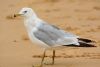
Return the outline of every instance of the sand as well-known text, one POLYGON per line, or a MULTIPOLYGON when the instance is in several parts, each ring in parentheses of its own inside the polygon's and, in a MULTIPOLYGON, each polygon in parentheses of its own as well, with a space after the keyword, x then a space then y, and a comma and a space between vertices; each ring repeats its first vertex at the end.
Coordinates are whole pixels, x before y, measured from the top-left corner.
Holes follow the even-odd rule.
MULTIPOLYGON (((28 38, 26 30, 24 26, 23 19, 24 18, 19 17, 14 19, 7 16, 11 15, 11 17, 14 13, 18 13, 19 10, 23 7, 28 7, 26 6, 33 8, 34 10, 38 15, 41 18, 49 23, 53 24, 57 26, 58 26, 66 31, 68 31, 78 35, 82 37, 91 39, 96 41, 96 44, 94 44, 98 47, 92 48, 66 48, 58 50, 56 50, 56 54, 55 65, 44 65, 44 67, 100 67, 100 27, 100 1, 98 0, 2 0, 0 3, 0 67, 31 67, 40 63, 41 59, 41 56, 43 52, 43 49, 39 47, 35 44, 31 43, 31 42, 28 38)), ((52 55, 52 51, 47 51, 47 56, 45 60, 45 62, 51 62, 50 56, 52 55)))

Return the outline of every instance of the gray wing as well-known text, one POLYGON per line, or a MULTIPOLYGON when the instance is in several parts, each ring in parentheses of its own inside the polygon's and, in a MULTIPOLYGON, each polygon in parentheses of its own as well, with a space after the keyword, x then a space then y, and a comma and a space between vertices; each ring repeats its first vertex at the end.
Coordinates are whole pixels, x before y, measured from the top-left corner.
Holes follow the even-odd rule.
MULTIPOLYGON (((56 44, 60 44, 64 45, 67 44, 68 41, 66 41, 65 37, 75 37, 77 36, 69 33, 67 33, 53 25, 45 24, 47 23, 43 23, 37 27, 38 30, 32 33, 35 35, 36 39, 37 38, 50 46, 54 46, 56 44), (59 42, 58 43, 58 41, 59 41, 59 42)), ((69 42, 70 42, 70 41, 69 40, 69 42)))
POLYGON ((63 32, 61 33, 66 37, 74 37, 78 38, 80 37, 76 35, 69 32, 65 32, 64 30, 59 30, 63 32))
POLYGON ((50 46, 52 46, 56 43, 53 42, 56 41, 56 38, 55 38, 51 36, 47 33, 40 30, 39 30, 35 32, 34 33, 35 37, 39 39, 41 41, 45 43, 50 46))
POLYGON ((50 46, 54 46, 52 45, 56 44, 57 39, 61 37, 58 35, 56 35, 56 32, 55 34, 56 30, 55 31, 55 33, 53 29, 53 28, 59 30, 57 29, 60 29, 55 27, 56 26, 45 24, 47 23, 40 23, 42 24, 37 27, 38 30, 32 33, 35 35, 36 39, 37 38, 50 46))
POLYGON ((63 30, 62 30, 59 28, 53 25, 50 25, 61 32, 60 33, 64 35, 64 36, 71 37, 75 37, 77 36, 71 33, 67 32, 66 32, 63 30))
POLYGON ((77 37, 75 38, 79 37, 74 34, 67 32, 66 32, 63 30, 59 28, 54 25, 49 24, 45 23, 43 23, 37 28, 45 31, 48 31, 48 33, 56 34, 57 35, 63 37, 61 36, 66 37, 77 37))

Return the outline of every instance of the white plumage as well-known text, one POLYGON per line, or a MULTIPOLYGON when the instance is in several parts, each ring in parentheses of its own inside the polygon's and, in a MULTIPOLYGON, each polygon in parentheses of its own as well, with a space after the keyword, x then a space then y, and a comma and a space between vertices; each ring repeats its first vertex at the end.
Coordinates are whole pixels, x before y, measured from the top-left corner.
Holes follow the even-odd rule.
POLYGON ((23 17, 24 15, 24 23, 26 27, 29 37, 31 41, 40 45, 40 46, 47 47, 53 47, 57 46, 68 45, 72 44, 79 45, 78 40, 77 38, 79 37, 75 35, 68 32, 68 33, 64 31, 53 25, 51 25, 38 18, 34 11, 30 8, 24 8, 18 13, 21 14, 23 17))

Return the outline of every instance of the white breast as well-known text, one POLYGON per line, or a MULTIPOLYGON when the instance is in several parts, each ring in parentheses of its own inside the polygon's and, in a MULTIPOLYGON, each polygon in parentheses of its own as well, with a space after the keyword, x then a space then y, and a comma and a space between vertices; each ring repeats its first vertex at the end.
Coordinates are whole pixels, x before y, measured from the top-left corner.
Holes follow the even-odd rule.
POLYGON ((37 45, 41 46, 45 48, 49 47, 49 46, 40 40, 35 37, 34 34, 34 33, 37 29, 35 27, 29 32, 28 33, 29 37, 32 42, 37 45))
POLYGON ((32 21, 28 20, 24 22, 26 28, 28 33, 29 38, 32 42, 33 43, 37 45, 41 46, 45 48, 50 47, 43 42, 38 39, 34 36, 34 32, 38 30, 37 29, 35 26, 36 26, 35 23, 31 23, 31 22, 32 21))

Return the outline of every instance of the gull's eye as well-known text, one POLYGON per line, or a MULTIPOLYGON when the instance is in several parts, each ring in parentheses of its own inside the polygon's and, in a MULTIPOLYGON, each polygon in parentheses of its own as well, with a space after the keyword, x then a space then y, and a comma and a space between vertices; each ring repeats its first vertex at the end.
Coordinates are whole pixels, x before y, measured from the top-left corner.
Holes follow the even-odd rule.
POLYGON ((24 13, 27 13, 27 11, 24 11, 24 13))

